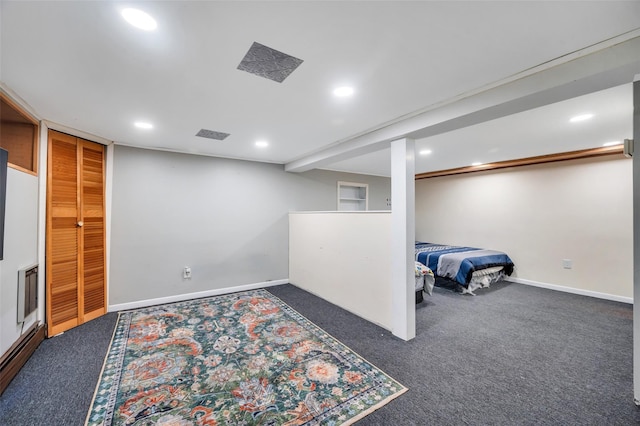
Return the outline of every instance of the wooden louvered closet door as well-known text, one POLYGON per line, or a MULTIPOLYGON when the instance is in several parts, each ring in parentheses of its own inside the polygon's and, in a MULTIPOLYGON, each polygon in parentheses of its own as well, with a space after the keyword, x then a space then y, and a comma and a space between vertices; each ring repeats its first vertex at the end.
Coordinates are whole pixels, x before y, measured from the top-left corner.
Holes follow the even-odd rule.
POLYGON ((52 336, 102 315, 106 312, 105 231, 104 187, 105 153, 102 145, 50 130, 49 135, 48 162, 46 265, 48 335, 52 336))

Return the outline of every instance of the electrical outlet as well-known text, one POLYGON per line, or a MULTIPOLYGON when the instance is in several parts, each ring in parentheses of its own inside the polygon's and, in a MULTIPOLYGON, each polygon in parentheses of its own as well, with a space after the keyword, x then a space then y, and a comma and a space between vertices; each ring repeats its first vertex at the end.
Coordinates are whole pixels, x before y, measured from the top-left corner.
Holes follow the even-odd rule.
POLYGON ((183 278, 186 279, 191 279, 192 275, 191 268, 187 266, 185 266, 183 270, 183 278))
POLYGON ((563 259, 562 262, 563 268, 566 269, 572 269, 572 260, 570 259, 563 259))

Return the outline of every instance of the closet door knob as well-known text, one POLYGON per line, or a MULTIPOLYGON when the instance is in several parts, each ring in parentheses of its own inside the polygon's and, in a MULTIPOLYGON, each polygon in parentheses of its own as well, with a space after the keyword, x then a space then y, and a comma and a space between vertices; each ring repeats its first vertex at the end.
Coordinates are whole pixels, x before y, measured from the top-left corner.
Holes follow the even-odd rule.
POLYGON ((77 223, 77 227, 82 227, 83 225, 83 221, 78 221, 77 223))

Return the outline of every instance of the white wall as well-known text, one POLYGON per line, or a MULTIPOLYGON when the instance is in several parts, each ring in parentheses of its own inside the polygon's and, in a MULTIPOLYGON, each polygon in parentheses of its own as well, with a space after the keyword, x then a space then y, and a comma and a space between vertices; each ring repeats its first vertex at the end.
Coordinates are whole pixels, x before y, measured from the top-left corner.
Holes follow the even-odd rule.
POLYGON ((116 146, 114 153, 109 302, 110 306, 214 290, 231 290, 235 287, 288 278, 288 212, 294 210, 336 210, 337 180, 369 183, 370 209, 386 209, 386 199, 390 197, 390 179, 325 171, 313 171, 300 174, 286 173, 282 165, 269 164, 181 154, 116 146), (184 265, 192 268, 192 277, 189 281, 181 278, 184 265))
POLYGON ((391 212, 353 212, 349 213, 325 212, 315 213, 290 213, 289 218, 289 260, 289 278, 291 283, 387 329, 392 331, 391 310, 392 306, 391 269, 391 212))
POLYGON ((633 247, 632 234, 632 162, 622 156, 578 160, 420 180, 416 182, 416 238, 424 241, 490 248, 507 252, 516 264, 515 277, 533 284, 547 284, 620 298, 632 298, 633 247), (573 269, 563 269, 563 259, 572 259, 573 269))
POLYGON ((37 245, 38 237, 38 177, 9 168, 7 179, 7 191, 5 221, 4 257, 0 264, 0 354, 4 354, 21 335, 21 328, 25 331, 36 321, 36 312, 25 318, 24 327, 17 322, 17 282, 18 270, 37 263, 38 255, 37 245))

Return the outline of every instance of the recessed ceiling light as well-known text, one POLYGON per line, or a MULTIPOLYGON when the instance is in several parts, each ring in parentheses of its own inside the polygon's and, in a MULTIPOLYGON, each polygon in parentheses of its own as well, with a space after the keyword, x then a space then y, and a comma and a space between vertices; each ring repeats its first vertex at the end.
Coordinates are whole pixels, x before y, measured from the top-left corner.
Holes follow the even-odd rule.
POLYGON ((148 31, 154 30, 157 28, 157 24, 155 20, 149 15, 141 10, 130 8, 126 8, 121 11, 122 16, 127 22, 136 27, 143 30, 148 31))
POLYGON ((339 97, 347 97, 353 95, 354 91, 355 90, 351 87, 346 86, 335 88, 333 92, 334 96, 339 97))
POLYGON ((135 122, 134 125, 139 128, 142 129, 149 129, 153 128, 153 125, 151 123, 145 122, 135 122))
POLYGON ((470 165, 472 166, 479 166, 483 164, 484 163, 479 162, 475 162, 470 165))
POLYGON ((428 155, 432 153, 432 150, 426 149, 424 150, 419 151, 419 154, 422 155, 428 155))
POLYGON ((570 122, 573 123, 583 121, 590 119, 595 115, 593 114, 583 114, 581 115, 575 116, 570 119, 570 122))
POLYGON ((255 142, 255 146, 261 148, 267 147, 269 145, 267 141, 261 140, 255 142))
POLYGON ((612 142, 607 142, 602 145, 606 147, 611 146, 621 145, 624 143, 621 141, 610 141, 612 142))

